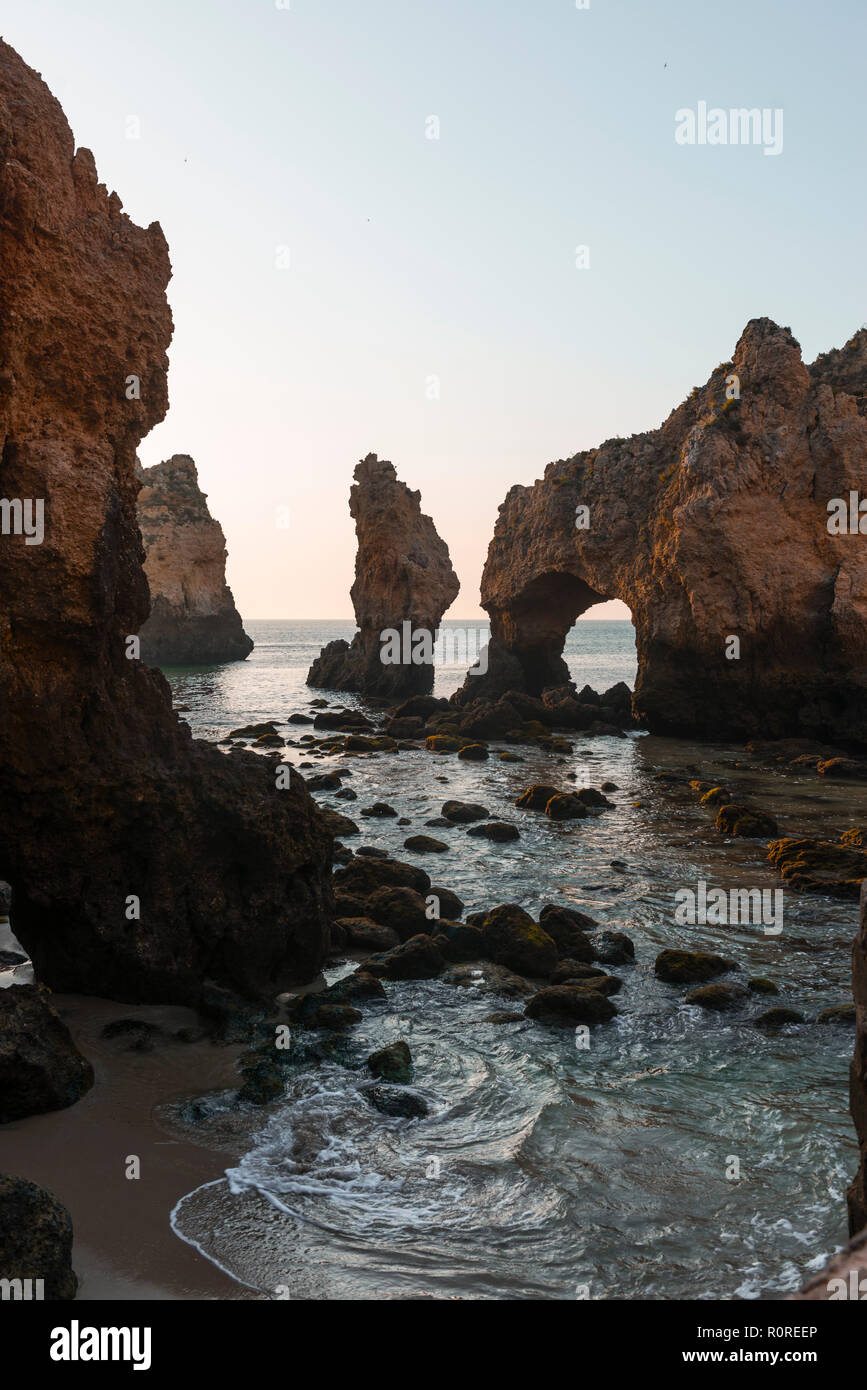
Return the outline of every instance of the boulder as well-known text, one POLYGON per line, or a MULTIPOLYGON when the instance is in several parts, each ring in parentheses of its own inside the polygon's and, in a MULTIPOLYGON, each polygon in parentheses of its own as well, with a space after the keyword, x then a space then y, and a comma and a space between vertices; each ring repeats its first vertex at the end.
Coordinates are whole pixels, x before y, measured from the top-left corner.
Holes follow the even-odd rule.
POLYGON ((61 1020, 52 1002, 50 991, 42 984, 22 984, 0 989, 0 1124, 71 1106, 92 1087, 94 1079, 93 1067, 79 1052, 66 1025, 61 1020))
MULTIPOLYGON (((73 1229, 69 1212, 52 1193, 23 1178, 0 1174, 0 1268, 4 1279, 23 1281, 21 1296, 25 1294, 27 1280, 44 1280, 42 1293, 46 1301, 70 1301, 75 1298, 78 1282, 72 1268, 73 1229)), ((32 1283, 29 1287, 31 1298, 37 1298, 36 1288, 32 1283)))
POLYGON ((492 961, 516 972, 534 977, 546 977, 551 975, 557 963, 559 953, 553 938, 522 909, 514 904, 506 904, 495 908, 486 913, 481 926, 487 954, 492 961))
POLYGON ((703 982, 738 968, 734 961, 712 953, 668 948, 659 953, 653 967, 658 978, 667 982, 677 984, 703 982))

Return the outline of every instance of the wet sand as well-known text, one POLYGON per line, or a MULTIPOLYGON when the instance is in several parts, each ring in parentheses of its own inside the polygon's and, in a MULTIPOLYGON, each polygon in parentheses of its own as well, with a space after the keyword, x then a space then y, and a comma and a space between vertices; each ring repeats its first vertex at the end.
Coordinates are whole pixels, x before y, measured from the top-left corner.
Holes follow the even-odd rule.
POLYGON ((106 1023, 119 1018, 140 1018, 168 1030, 197 1026, 196 1014, 182 1007, 120 1004, 82 996, 54 995, 54 1002, 81 1050, 93 1064, 96 1078, 92 1091, 68 1109, 0 1126, 0 1171, 32 1180, 53 1192, 70 1211, 74 1230, 73 1266, 79 1278, 79 1300, 196 1299, 249 1299, 257 1296, 232 1280, 174 1234, 168 1218, 178 1199, 197 1186, 220 1177, 238 1154, 204 1147, 177 1138, 154 1116, 157 1105, 237 1084, 233 1063, 241 1048, 158 1039, 150 1053, 124 1052, 122 1040, 106 1041, 99 1036, 106 1023), (127 1158, 139 1156, 141 1178, 126 1178, 127 1158))

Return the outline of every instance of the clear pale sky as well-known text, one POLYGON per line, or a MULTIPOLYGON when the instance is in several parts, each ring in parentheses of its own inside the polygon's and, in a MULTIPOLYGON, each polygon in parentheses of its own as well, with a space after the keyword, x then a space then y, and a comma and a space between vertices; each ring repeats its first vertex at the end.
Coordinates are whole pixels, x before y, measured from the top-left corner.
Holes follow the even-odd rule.
POLYGON ((169 416, 142 444, 143 463, 189 452, 228 541, 230 582, 243 617, 349 617, 355 545, 347 498, 354 463, 370 450, 392 460, 448 543, 463 588, 449 616, 477 618, 479 577, 499 504, 512 484, 533 482, 549 460, 655 425, 731 351, 747 320, 764 314, 792 328, 808 359, 844 341, 867 319, 864 79, 867 7, 862 0, 658 0, 594 0, 580 11, 572 0, 295 0, 288 9, 268 0, 29 0, 0 10, 2 35, 43 76, 64 107, 78 143, 92 148, 101 178, 138 223, 161 222, 175 271, 168 290, 176 326, 171 352, 169 416), (674 112, 699 104, 784 109, 784 150, 775 158, 752 146, 677 145, 674 112), (578 245, 589 247, 589 269, 575 268, 578 245), (140 121, 140 139, 127 139, 131 116, 140 121), (278 248, 288 248, 289 268, 278 268, 278 248))

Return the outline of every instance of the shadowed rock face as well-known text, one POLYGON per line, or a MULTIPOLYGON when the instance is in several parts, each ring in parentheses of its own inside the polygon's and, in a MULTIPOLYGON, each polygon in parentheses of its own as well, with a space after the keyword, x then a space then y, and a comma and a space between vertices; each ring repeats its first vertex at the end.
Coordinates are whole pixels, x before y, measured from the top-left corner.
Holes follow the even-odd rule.
POLYGON ((371 453, 357 465, 350 494, 350 512, 355 520, 358 543, 355 580, 350 591, 359 631, 350 645, 341 639, 327 644, 309 670, 307 682, 310 686, 392 697, 429 693, 433 689, 434 669, 431 661, 387 663, 382 662, 382 634, 389 630, 403 633, 403 624, 408 623, 407 634, 423 631, 433 640, 442 617, 459 592, 459 583, 452 567, 447 546, 438 535, 431 519, 420 511, 420 492, 411 492, 397 477, 393 465, 371 453))
POLYGON ((806 368, 792 333, 764 318, 749 322, 729 363, 722 364, 659 428, 551 464, 533 487, 513 486, 501 507, 482 580, 482 602, 492 618, 488 674, 468 677, 459 702, 497 695, 510 686, 536 694, 569 679, 561 651, 576 617, 602 599, 620 598, 631 608, 636 632, 639 668, 633 706, 636 717, 651 731, 701 737, 806 735, 867 744, 867 538, 828 534, 828 502, 865 486, 867 450, 867 330, 806 368), (740 659, 726 657, 729 636, 740 639, 740 659), (589 508, 589 528, 576 527, 577 507, 589 508), (740 399, 727 398, 733 375, 738 378, 740 399))
POLYGON ((123 215, 119 198, 98 183, 91 152, 77 150, 60 106, 37 75, 5 43, 0 45, 0 497, 44 501, 44 540, 31 546, 21 534, 0 534, 0 796, 4 809, 0 872, 16 889, 15 933, 31 954, 38 976, 52 987, 125 999, 196 1002, 206 975, 249 994, 316 973, 326 947, 330 840, 298 774, 280 791, 266 759, 195 743, 171 710, 170 690, 162 674, 126 657, 127 636, 138 633, 150 610, 136 511, 135 451, 143 435, 166 413, 166 351, 173 328, 165 292, 170 273, 167 247, 158 223, 143 231, 123 215))
POLYGON ((141 630, 141 658, 146 664, 163 666, 204 665, 245 659, 254 646, 244 629, 225 578, 226 550, 222 527, 209 513, 205 495, 200 491, 195 464, 189 456, 178 455, 138 473, 142 485, 137 504, 138 520, 146 553, 145 566, 151 597, 151 613, 141 630))

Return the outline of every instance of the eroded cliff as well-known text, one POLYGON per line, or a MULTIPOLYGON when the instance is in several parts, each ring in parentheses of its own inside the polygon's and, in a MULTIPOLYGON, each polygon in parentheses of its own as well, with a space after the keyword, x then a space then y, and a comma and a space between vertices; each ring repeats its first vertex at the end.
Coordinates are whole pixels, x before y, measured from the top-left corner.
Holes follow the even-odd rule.
POLYGON ((227 553, 222 527, 210 514, 205 495, 200 491, 195 463, 188 455, 175 455, 163 462, 137 472, 142 485, 136 510, 145 550, 145 569, 151 596, 151 613, 140 632, 142 661, 160 666, 205 665, 244 659, 254 646, 244 629, 225 575, 227 553))
POLYGON ((618 598, 630 606, 636 631, 638 674, 633 705, 637 719, 652 731, 698 737, 809 736, 867 744, 867 540, 856 531, 832 532, 829 505, 863 489, 867 454, 867 330, 807 368, 792 333, 764 318, 749 322, 733 354, 655 431, 620 439, 550 465, 533 487, 513 486, 501 507, 482 579, 482 603, 491 616, 489 673, 468 679, 458 699, 464 704, 518 687, 535 694, 569 680, 562 654, 565 637, 578 616, 600 600, 618 598))
POLYGON ((129 657, 129 636, 138 633, 150 610, 136 512, 135 448, 167 408, 167 350, 173 326, 165 293, 171 266, 160 225, 138 228, 98 181, 91 152, 77 149, 62 110, 41 79, 7 44, 0 43, 0 491, 5 500, 43 506, 42 541, 11 524, 0 534, 0 795, 4 808, 0 871, 16 888, 16 933, 31 953, 39 977, 53 988, 130 999, 196 1000, 205 976, 251 994, 314 973, 324 956, 330 898, 329 837, 298 773, 279 791, 270 765, 259 756, 197 744, 172 712, 169 687, 160 673, 129 657))

